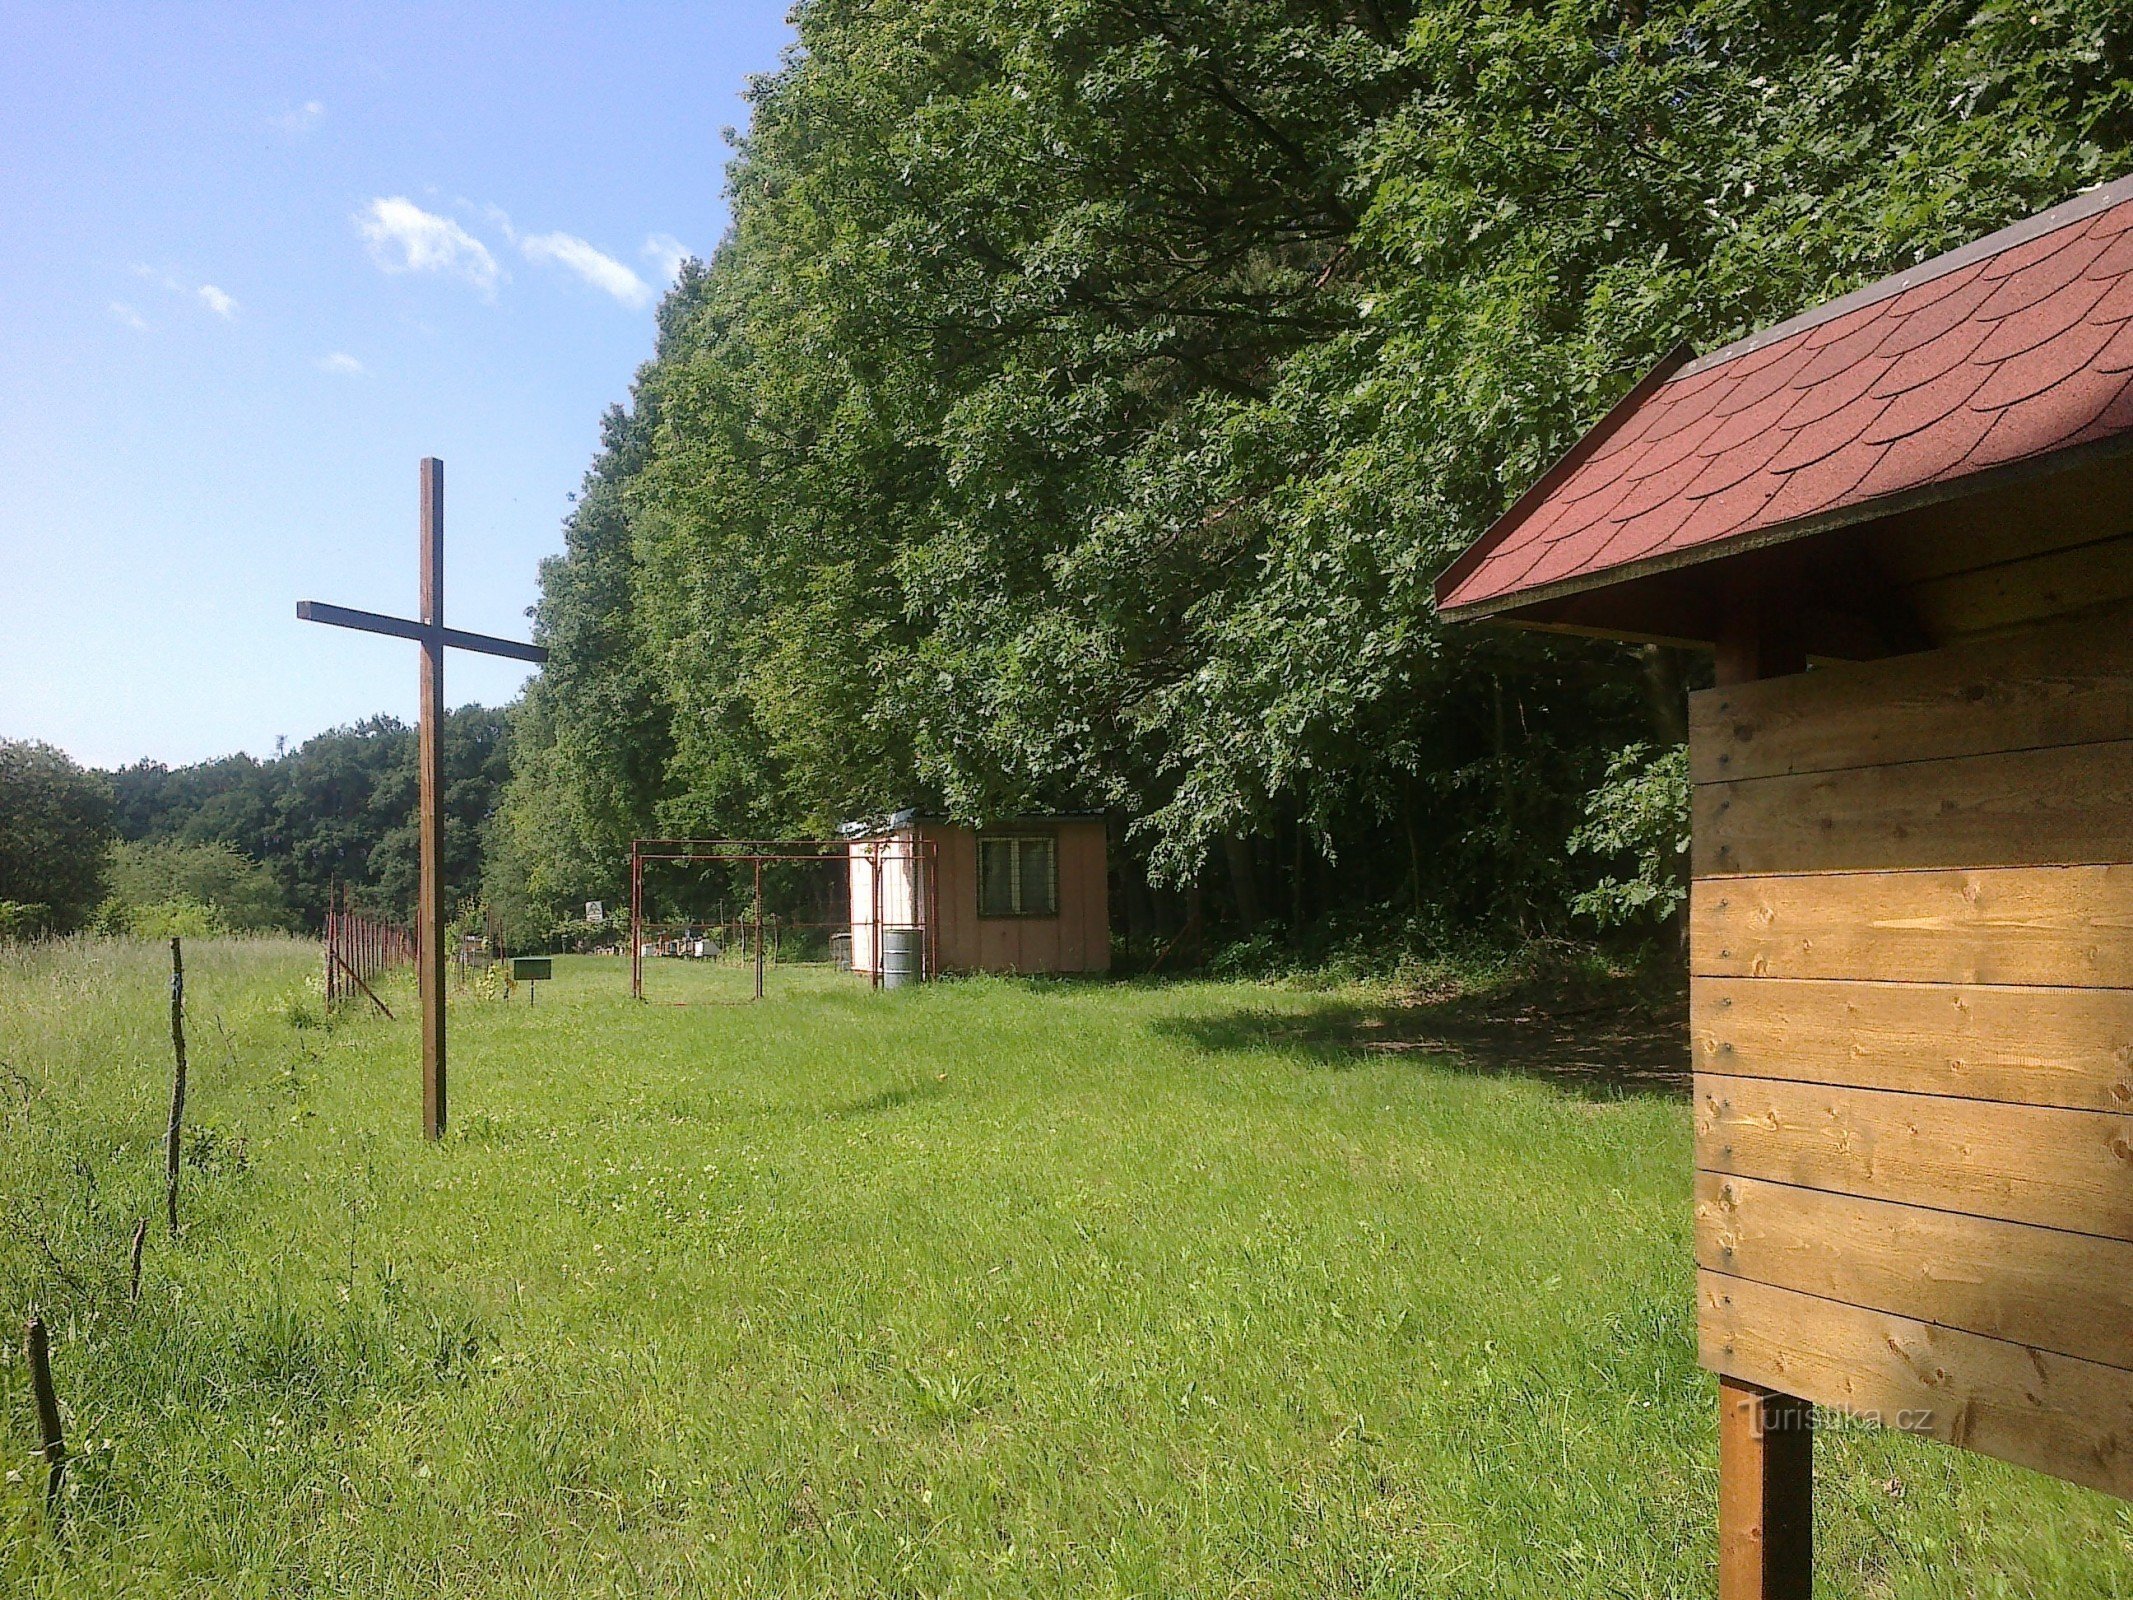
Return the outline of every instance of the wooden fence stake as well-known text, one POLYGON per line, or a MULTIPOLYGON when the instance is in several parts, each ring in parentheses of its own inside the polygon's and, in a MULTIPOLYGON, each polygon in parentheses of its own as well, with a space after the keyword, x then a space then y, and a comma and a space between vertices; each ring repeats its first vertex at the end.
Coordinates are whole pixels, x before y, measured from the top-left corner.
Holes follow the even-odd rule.
POLYGON ((57 1516, 66 1456, 59 1406, 50 1371, 48 1335, 41 1317, 33 1315, 27 1321, 25 1331, 25 1351, 30 1371, 41 1436, 40 1454, 48 1467, 46 1498, 48 1518, 57 1516))
POLYGON ((184 982, 181 941, 175 935, 171 940, 172 967, 170 1016, 175 1065, 172 1104, 166 1139, 166 1202, 168 1229, 173 1237, 177 1234, 179 1226, 178 1201, 182 1126, 187 1084, 187 1066, 183 1019, 184 982))

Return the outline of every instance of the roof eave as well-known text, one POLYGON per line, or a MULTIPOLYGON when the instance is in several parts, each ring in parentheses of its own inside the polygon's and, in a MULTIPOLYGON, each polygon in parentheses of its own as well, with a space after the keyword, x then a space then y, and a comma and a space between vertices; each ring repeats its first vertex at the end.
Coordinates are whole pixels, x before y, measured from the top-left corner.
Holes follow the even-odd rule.
POLYGON ((1444 601, 1556 488, 1589 459, 1647 399, 1693 359, 1694 351, 1685 341, 1672 348, 1533 484, 1488 529, 1437 577, 1432 592, 1442 615, 1451 615, 1444 601))
POLYGON ((1438 617, 1449 622, 1497 621, 1515 625, 1532 620, 1517 614, 1565 599, 1696 566, 1705 565, 1938 504, 1966 498, 2079 467, 2133 455, 2133 429, 2087 443, 2041 453, 1953 479, 1939 481, 1718 540, 1458 606, 1439 606, 1438 617))

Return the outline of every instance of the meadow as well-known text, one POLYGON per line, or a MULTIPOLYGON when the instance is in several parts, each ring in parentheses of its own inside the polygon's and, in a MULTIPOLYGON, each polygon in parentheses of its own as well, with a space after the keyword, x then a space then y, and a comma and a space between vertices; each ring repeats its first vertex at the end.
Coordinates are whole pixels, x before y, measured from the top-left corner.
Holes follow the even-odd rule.
MULTIPOLYGON (((270 938, 187 945, 193 1078, 180 1236, 151 1228, 138 1304, 127 1299, 133 1221, 157 1216, 168 1081, 167 950, 99 940, 0 948, 0 1307, 11 1329, 1 1373, 0 1592, 15 1595, 1391 1596, 1707 1596, 1716 1484, 1713 1385, 1693 1364, 1688 1103, 1677 1084, 1563 1072, 1432 1038, 1430 1009, 1387 987, 969 980, 880 995, 821 969, 780 969, 757 1006, 736 969, 656 963, 648 1005, 630 1003, 623 962, 579 957, 535 995, 455 997, 452 1131, 435 1147, 418 1140, 411 994, 388 989, 398 1019, 320 1008, 315 945, 270 938), (33 1305, 48 1319, 74 1454, 56 1523, 47 1523, 18 1328, 33 1305)), ((1820 1593, 1855 1597, 2133 1595, 2133 1514, 2112 1500, 1907 1438, 1845 1428, 1819 1447, 1820 1593)))

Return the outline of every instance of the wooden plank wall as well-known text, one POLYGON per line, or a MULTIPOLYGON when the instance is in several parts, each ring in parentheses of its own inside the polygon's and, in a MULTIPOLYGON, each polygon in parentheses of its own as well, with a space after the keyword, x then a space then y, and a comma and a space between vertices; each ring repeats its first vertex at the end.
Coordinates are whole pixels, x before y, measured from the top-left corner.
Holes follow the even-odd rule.
POLYGON ((2013 633, 1938 651, 1707 691, 1691 699, 1695 820, 1692 963, 1701 1360, 1715 1371, 1903 1426, 2133 1499, 2133 628, 2122 615, 2013 633))
POLYGON ((940 902, 940 953, 944 970, 1019 973, 1108 971, 1110 966, 1106 824, 1100 819, 1071 818, 1006 826, 1000 831, 1019 833, 1049 832, 1057 837, 1059 915, 1053 917, 981 918, 978 914, 977 835, 966 826, 925 824, 925 835, 937 841, 940 902))

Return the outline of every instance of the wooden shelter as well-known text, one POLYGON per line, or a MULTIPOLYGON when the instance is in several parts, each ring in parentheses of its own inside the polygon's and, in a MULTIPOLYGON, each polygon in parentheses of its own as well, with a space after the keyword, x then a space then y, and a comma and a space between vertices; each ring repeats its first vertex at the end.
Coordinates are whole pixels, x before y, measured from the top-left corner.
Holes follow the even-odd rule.
POLYGON ((1693 867, 1691 942, 1700 1360, 1721 1378, 1720 1578, 1725 1600, 1809 1592, 1812 1406, 1843 1409, 2133 1499, 2133 609, 2133 180, 2120 182, 1697 360, 1678 353, 1645 379, 1439 580, 1443 616, 1715 649, 1718 686, 1692 697, 1693 867))
POLYGON ((1037 973, 1109 971, 1110 949, 1106 821, 1099 815, 1065 815, 1012 819, 977 827, 905 810, 878 823, 850 826, 852 958, 857 971, 872 974, 880 967, 878 928, 892 946, 898 929, 926 929, 939 971, 1037 973), (914 879, 910 862, 932 862, 932 889, 914 879))

